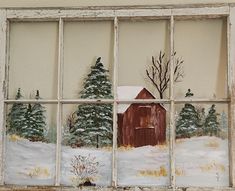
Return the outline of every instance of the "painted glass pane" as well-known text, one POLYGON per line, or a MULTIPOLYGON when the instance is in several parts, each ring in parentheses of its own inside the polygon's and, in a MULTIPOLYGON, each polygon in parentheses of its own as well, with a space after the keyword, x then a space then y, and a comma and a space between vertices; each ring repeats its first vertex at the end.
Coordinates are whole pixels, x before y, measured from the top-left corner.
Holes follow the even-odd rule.
POLYGON ((169 136, 169 105, 165 104, 151 103, 153 104, 136 104, 118 104, 118 138, 117 136, 118 143, 117 157, 118 171, 118 185, 126 186, 146 185, 144 186, 158 185, 165 186, 169 185, 169 136))
POLYGON ((112 130, 113 124, 112 115, 112 104, 85 104, 73 105, 67 104, 63 106, 63 120, 62 151, 61 174, 61 180, 63 185, 70 185, 79 186, 83 185, 90 186, 111 186, 112 158, 112 130))
POLYGON ((228 104, 193 104, 188 103, 176 105, 176 151, 175 149, 176 157, 176 182, 177 186, 191 186, 214 187, 229 186, 229 164, 228 155, 229 157, 228 148, 228 104))
POLYGON ((145 99, 150 99, 159 98, 157 99, 169 98, 169 35, 168 31, 169 27, 169 22, 165 20, 156 20, 154 21, 120 21, 119 26, 119 50, 118 85, 125 89, 126 94, 118 95, 119 99, 135 99, 136 97, 131 96, 133 92, 139 91, 139 89, 145 88, 154 96, 152 97, 142 98, 145 99))
MULTIPOLYGON (((227 37, 226 30, 227 26, 226 19, 207 19, 203 20, 175 20, 175 50, 177 54, 181 56, 183 61, 182 65, 183 73, 183 79, 175 83, 175 98, 184 98, 187 90, 190 89, 194 92, 194 98, 227 98, 227 37)), ((174 64, 178 64, 177 59, 176 59, 174 64)))
POLYGON ((34 97, 34 92, 39 89, 41 96, 45 99, 51 99, 57 97, 57 77, 57 59, 58 37, 58 24, 55 22, 12 22, 10 25, 10 38, 9 61, 9 99, 14 99, 18 88, 21 88, 24 93, 25 97, 33 99, 34 97))
MULTIPOLYGON (((92 72, 90 67, 95 67, 98 58, 100 58, 98 64, 103 63, 103 69, 101 70, 106 70, 107 77, 111 82, 112 80, 113 51, 113 26, 112 21, 82 21, 80 22, 65 22, 64 27, 64 64, 63 87, 63 98, 74 99, 81 98, 80 94, 82 90, 84 85, 84 81, 89 73, 92 72)), ((96 81, 97 91, 98 91, 102 81, 102 79, 99 81, 96 80, 101 77, 98 73, 97 76, 93 76, 93 80, 96 81)), ((111 97, 107 95, 100 96, 102 97, 89 96, 88 99, 97 98, 102 98, 107 99, 111 97)), ((94 73, 95 68, 93 68, 94 73)))
POLYGON ((6 124, 6 141, 5 176, 5 184, 31 185, 52 185, 55 183, 54 179, 55 175, 56 141, 56 106, 54 105, 30 104, 16 103, 14 104, 8 105, 8 112, 6 124))

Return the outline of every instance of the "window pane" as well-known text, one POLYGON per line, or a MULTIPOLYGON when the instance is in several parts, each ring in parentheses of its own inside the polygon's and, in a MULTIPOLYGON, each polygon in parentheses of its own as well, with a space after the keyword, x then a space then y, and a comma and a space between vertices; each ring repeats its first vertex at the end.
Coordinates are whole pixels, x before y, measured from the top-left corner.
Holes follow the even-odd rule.
POLYGON ((118 152, 117 156, 118 170, 118 185, 125 186, 131 186, 144 185, 148 186, 155 185, 160 185, 165 186, 169 185, 169 178, 170 174, 169 165, 169 117, 168 113, 169 109, 169 105, 156 104, 122 104, 118 105, 118 152))
MULTIPOLYGON (((121 21, 119 25, 119 64, 118 85, 123 86, 141 88, 145 88, 153 94, 154 98, 169 98, 169 82, 165 83, 165 79, 168 79, 169 75, 169 67, 168 63, 169 59, 169 35, 168 31, 169 23, 167 20, 160 20, 156 21, 121 21), (163 69, 158 73, 159 66, 163 69), (149 72, 149 78, 146 71, 146 70, 149 72), (150 80, 153 79, 154 83, 150 80), (159 74, 161 76, 159 79, 159 74), (154 86, 157 85, 158 87, 154 86), (158 92, 157 87, 159 90, 158 92)), ((119 99, 123 99, 121 96, 119 99)))
POLYGON ((10 46, 9 57, 10 55, 9 64, 9 98, 14 99, 18 88, 21 88, 25 99, 34 99, 34 92, 39 89, 41 93, 41 96, 45 99, 51 99, 57 97, 57 59, 58 37, 58 24, 55 22, 12 22, 10 25, 10 46))
POLYGON ((79 186, 84 185, 89 186, 111 186, 112 158, 112 124, 113 126, 112 117, 112 104, 91 104, 69 105, 63 105, 63 139, 62 144, 61 181, 63 185, 70 185, 79 186))
MULTIPOLYGON (((63 97, 68 99, 75 98, 79 98, 83 96, 80 94, 83 89, 85 80, 89 76, 87 75, 92 73, 93 80, 90 79, 92 84, 99 87, 97 87, 98 90, 100 85, 104 80, 106 81, 105 77, 99 78, 101 76, 105 73, 107 79, 111 82, 112 80, 113 51, 113 26, 112 21, 83 21, 79 22, 65 22, 64 29, 64 68, 63 97), (101 58, 99 62, 98 60, 99 56, 101 58), (101 62, 103 66, 100 66, 101 62), (98 71, 94 70, 98 69, 98 71)), ((109 94, 99 97, 100 98, 110 98, 109 94)), ((98 98, 97 97, 90 96, 89 98, 98 98)), ((84 98, 88 98, 89 97, 82 97, 84 98)))
POLYGON ((188 104, 182 104, 176 105, 176 151, 175 149, 176 157, 176 182, 177 186, 195 186, 212 187, 229 186, 229 162, 228 155, 229 157, 228 148, 228 104, 188 104))
POLYGON ((8 105, 7 126, 5 170, 5 184, 31 185, 54 185, 55 170, 56 138, 56 106, 54 105, 28 104, 16 103, 11 105, 8 105))
MULTIPOLYGON (((190 88, 194 93, 194 98, 227 98, 227 42, 226 40, 227 36, 226 32, 227 24, 225 19, 207 19, 205 20, 180 20, 175 22, 175 50, 184 62, 182 64, 184 75, 183 79, 179 82, 175 84, 175 97, 180 98, 185 97, 185 92, 190 88)), ((176 58, 175 63, 180 63, 176 58)))

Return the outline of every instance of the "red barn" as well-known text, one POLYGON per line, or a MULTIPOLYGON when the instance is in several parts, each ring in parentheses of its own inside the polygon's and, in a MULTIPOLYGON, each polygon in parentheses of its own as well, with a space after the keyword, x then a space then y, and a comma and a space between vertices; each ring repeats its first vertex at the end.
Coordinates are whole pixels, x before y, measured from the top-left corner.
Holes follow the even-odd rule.
MULTIPOLYGON (((131 104, 120 104, 118 107, 118 146, 123 146, 121 145, 128 146, 126 145, 137 147, 148 145, 155 145, 164 143, 166 139, 166 111, 164 107, 158 103, 142 104, 136 103, 131 104)), ((120 100, 125 99, 155 99, 154 97, 146 88, 133 86, 119 86, 118 89, 118 96, 120 100)))

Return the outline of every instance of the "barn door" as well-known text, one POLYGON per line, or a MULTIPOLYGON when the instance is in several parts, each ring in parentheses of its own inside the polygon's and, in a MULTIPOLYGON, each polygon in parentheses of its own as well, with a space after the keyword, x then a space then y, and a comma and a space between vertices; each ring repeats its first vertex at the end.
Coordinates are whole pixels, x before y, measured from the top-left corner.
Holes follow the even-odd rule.
POLYGON ((137 147, 149 145, 156 145, 157 143, 157 138, 155 134, 155 129, 153 125, 151 113, 152 107, 149 105, 145 106, 138 106, 138 109, 136 118, 138 122, 137 125, 134 130, 134 143, 135 147, 137 147))

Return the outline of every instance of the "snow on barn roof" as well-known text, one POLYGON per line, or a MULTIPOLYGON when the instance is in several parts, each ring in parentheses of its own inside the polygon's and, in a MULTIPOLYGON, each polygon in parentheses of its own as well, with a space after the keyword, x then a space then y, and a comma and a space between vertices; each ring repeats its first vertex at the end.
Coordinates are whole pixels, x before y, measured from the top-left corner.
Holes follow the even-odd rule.
MULTIPOLYGON (((140 91, 144 89, 144 87, 138 86, 120 86, 118 87, 117 88, 117 95, 119 100, 126 100, 135 99, 140 92, 140 91)), ((118 107, 118 113, 124 113, 128 108, 131 104, 119 104, 118 107)))

